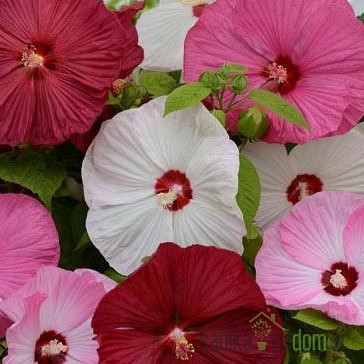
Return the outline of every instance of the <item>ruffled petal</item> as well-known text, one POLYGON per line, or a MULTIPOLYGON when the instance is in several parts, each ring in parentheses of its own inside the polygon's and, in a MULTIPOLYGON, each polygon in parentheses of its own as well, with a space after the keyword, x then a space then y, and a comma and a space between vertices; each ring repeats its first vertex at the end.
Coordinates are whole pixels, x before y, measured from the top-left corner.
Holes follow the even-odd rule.
POLYGON ((279 229, 281 236, 281 243, 284 250, 298 262, 323 271, 329 269, 333 263, 345 261, 345 255, 342 234, 352 210, 357 206, 363 202, 363 197, 345 192, 321 192, 309 197, 295 205, 291 211, 279 225, 279 229))
POLYGON ((142 68, 150 70, 170 71, 182 69, 183 57, 183 46, 186 35, 189 29, 196 23, 197 19, 193 14, 192 6, 183 4, 177 0, 161 0, 159 6, 143 13, 137 23, 137 28, 141 45, 144 49, 145 54, 145 58, 141 65, 142 68))
POLYGON ((268 304, 287 309, 297 309, 319 294, 322 290, 321 277, 321 271, 296 261, 281 247, 281 237, 277 225, 274 225, 264 233, 264 243, 262 247, 259 251, 255 261, 256 275, 256 280, 264 295, 268 304))
POLYGON ((142 259, 152 254, 161 242, 173 240, 173 218, 171 212, 159 205, 154 195, 153 196, 143 201, 134 203, 89 210, 86 222, 87 230, 93 243, 100 251, 112 267, 122 274, 129 274, 142 264, 142 259))
POLYGON ((354 210, 348 218, 347 223, 343 231, 343 241, 345 254, 347 258, 348 265, 354 267, 358 270, 364 272, 364 246, 363 242, 364 230, 364 199, 361 205, 354 210))

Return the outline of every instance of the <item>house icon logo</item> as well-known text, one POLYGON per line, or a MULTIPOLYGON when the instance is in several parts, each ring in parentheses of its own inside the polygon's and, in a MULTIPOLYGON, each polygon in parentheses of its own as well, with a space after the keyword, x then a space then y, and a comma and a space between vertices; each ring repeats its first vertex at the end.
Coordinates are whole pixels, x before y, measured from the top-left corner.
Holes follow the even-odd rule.
POLYGON ((276 326, 283 331, 286 331, 282 326, 277 323, 275 318, 275 314, 271 314, 269 317, 265 312, 260 312, 248 322, 252 324, 252 329, 255 335, 260 341, 257 342, 258 350, 262 351, 266 350, 267 342, 263 340, 270 335, 272 330, 272 325, 276 326))

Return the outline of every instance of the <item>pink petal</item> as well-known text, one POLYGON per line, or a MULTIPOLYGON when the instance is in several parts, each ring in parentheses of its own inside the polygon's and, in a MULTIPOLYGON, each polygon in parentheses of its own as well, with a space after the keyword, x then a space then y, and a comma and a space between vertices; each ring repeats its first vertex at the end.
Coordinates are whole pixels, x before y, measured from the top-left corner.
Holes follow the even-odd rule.
POLYGON ((264 243, 255 260, 256 276, 257 283, 262 290, 268 303, 277 306, 288 309, 294 309, 299 307, 319 294, 322 290, 321 277, 321 271, 300 263, 295 260, 282 248, 281 241, 281 237, 278 226, 274 225, 264 233, 264 243))
POLYGON ((98 364, 98 354, 97 352, 98 344, 96 340, 93 340, 94 336, 93 331, 91 327, 91 318, 90 318, 79 326, 67 332, 66 341, 67 339, 68 350, 67 355, 73 359, 80 361, 81 363, 94 364, 98 364))
POLYGON ((0 298, 6 298, 34 275, 39 267, 43 265, 57 265, 59 257, 59 249, 58 234, 55 225, 51 216, 46 208, 36 200, 28 196, 20 194, 0 194, 0 221, 2 221, 0 228, 0 246, 2 253, 2 263, 0 267, 0 298))
POLYGON ((279 231, 281 235, 281 243, 284 250, 298 262, 323 271, 329 269, 332 264, 336 262, 345 261, 345 255, 343 245, 342 236, 343 230, 351 213, 354 208, 363 202, 363 197, 346 192, 320 192, 305 199, 294 206, 291 211, 283 220, 279 225, 279 231))
POLYGON ((364 230, 364 204, 356 208, 349 217, 346 225, 343 232, 343 238, 345 254, 348 262, 350 266, 354 266, 356 269, 364 272, 364 246, 363 242, 364 230))
POLYGON ((26 314, 22 317, 20 321, 15 324, 8 329, 6 338, 8 347, 8 355, 4 360, 4 364, 33 364, 34 360, 35 344, 42 331, 40 325, 39 316, 41 307, 47 296, 39 292, 38 292, 33 295, 24 299, 24 304, 27 308, 26 314))

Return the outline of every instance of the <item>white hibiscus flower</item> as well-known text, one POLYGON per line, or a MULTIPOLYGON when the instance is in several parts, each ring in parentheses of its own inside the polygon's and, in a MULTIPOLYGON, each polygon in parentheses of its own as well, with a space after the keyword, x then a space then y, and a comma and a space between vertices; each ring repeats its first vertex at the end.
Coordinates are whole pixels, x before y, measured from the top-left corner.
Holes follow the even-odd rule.
POLYGON ((360 14, 364 13, 364 0, 349 0, 349 1, 352 6, 354 10, 356 15, 362 15, 360 14))
POLYGON ((237 148, 221 125, 202 104, 163 117, 165 96, 154 100, 137 109, 128 110, 117 115, 111 120, 105 123, 87 153, 83 165, 82 174, 84 185, 86 202, 90 208, 86 224, 91 239, 107 260, 116 270, 127 275, 140 265, 143 257, 150 256, 161 242, 172 241, 184 246, 196 243, 224 248, 242 253, 242 238, 245 233, 242 217, 235 198, 238 187, 239 152, 237 148))
POLYGON ((364 128, 361 124, 347 134, 313 141, 306 144, 295 146, 288 156, 286 148, 282 145, 259 142, 247 145, 245 149, 246 155, 255 166, 259 175, 262 189, 260 206, 256 218, 257 226, 264 230, 280 219, 299 201, 306 197, 322 190, 333 191, 348 191, 356 193, 364 193, 364 128))

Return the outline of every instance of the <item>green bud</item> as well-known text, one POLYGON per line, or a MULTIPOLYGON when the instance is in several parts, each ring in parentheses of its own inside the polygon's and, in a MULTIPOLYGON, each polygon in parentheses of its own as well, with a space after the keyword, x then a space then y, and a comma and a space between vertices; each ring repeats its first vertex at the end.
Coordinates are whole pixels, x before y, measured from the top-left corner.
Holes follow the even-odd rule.
POLYGON ((241 113, 239 117, 239 121, 238 128, 239 133, 246 137, 251 138, 260 138, 266 131, 269 125, 269 120, 266 114, 259 105, 254 105, 241 113))
POLYGON ((247 80, 245 76, 241 74, 236 76, 235 76, 232 81, 232 85, 230 88, 230 90, 236 94, 241 94, 246 88, 247 84, 247 80))
POLYGON ((133 84, 130 84, 126 86, 123 91, 121 103, 124 108, 127 109, 128 109, 133 106, 137 98, 139 98, 139 93, 138 86, 137 86, 133 84))
POLYGON ((225 128, 226 122, 226 113, 222 110, 218 110, 214 109, 216 110, 212 110, 212 112, 211 112, 225 128))
POLYGON ((200 76, 198 81, 203 83, 204 85, 205 86, 214 90, 216 90, 222 87, 223 85, 223 81, 215 72, 209 71, 204 71, 200 76))
POLYGON ((232 73, 244 74, 245 73, 247 69, 243 66, 238 64, 230 63, 225 63, 227 64, 223 64, 219 69, 218 72, 223 79, 225 79, 232 73))

